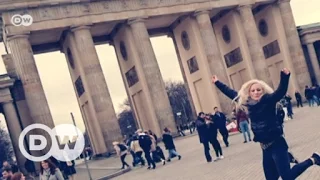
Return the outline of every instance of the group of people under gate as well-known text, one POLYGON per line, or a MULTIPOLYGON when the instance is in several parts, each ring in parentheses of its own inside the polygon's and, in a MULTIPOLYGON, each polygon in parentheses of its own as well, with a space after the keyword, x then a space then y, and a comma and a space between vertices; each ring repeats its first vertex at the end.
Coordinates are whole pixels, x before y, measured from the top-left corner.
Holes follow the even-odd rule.
POLYGON ((169 128, 164 128, 162 136, 162 142, 164 143, 166 150, 168 150, 169 157, 166 159, 162 149, 158 144, 158 138, 151 130, 147 131, 143 131, 142 129, 138 129, 136 132, 123 142, 116 142, 118 141, 113 142, 114 148, 117 154, 120 158, 122 165, 121 169, 129 168, 130 166, 125 160, 127 154, 130 153, 132 156, 133 161, 132 164, 134 167, 138 165, 145 166, 145 161, 142 156, 143 152, 148 165, 147 169, 156 169, 156 163, 161 162, 164 166, 168 162, 170 162, 172 158, 176 157, 180 160, 182 157, 176 150, 175 143, 174 145, 173 137, 169 128))

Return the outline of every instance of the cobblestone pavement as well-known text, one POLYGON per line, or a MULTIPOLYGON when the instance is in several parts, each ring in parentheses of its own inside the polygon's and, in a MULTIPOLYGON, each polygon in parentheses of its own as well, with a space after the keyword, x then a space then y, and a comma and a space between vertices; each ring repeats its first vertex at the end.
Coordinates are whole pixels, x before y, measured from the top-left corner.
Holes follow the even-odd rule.
MULTIPOLYGON (((157 164, 157 168, 154 170, 147 170, 146 167, 140 168, 136 168, 129 172, 115 178, 113 179, 122 180, 143 180, 147 179, 166 180, 204 180, 208 179, 221 180, 261 180, 265 179, 262 168, 262 153, 259 144, 251 142, 252 143, 243 144, 243 138, 242 133, 229 137, 230 147, 226 148, 223 144, 223 152, 226 158, 217 162, 207 163, 204 156, 203 148, 199 143, 198 136, 194 136, 177 139, 175 142, 178 151, 183 157, 179 162, 176 158, 164 166, 161 164, 157 164)), ((285 132, 286 138, 291 150, 300 161, 309 157, 315 151, 320 152, 320 107, 306 107, 302 108, 294 108, 294 119, 285 123, 285 132)), ((313 180, 320 179, 320 167, 317 166, 313 166, 297 179, 306 180, 313 180)), ((119 167, 120 165, 119 160, 115 162, 119 167)), ((127 162, 131 162, 131 158, 127 158, 127 162)), ((214 156, 213 149, 210 153, 214 156)))

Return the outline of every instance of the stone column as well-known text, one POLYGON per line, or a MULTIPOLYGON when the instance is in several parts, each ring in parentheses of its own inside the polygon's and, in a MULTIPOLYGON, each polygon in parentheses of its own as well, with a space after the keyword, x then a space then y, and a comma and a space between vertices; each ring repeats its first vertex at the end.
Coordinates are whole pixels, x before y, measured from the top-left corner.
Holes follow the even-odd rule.
POLYGON ((255 21, 252 11, 252 5, 240 5, 238 8, 245 33, 250 54, 252 62, 253 63, 257 78, 264 81, 268 84, 272 86, 272 84, 268 70, 266 62, 262 48, 259 38, 259 34, 255 21))
POLYGON ((1 103, 4 113, 4 117, 5 115, 6 122, 9 132, 12 144, 17 161, 18 166, 21 171, 25 173, 27 172, 24 167, 24 162, 25 164, 26 159, 22 153, 21 152, 19 146, 19 137, 22 131, 21 125, 20 125, 18 116, 12 100, 1 103))
POLYGON ((293 66, 295 69, 296 76, 300 87, 300 92, 302 92, 304 88, 305 85, 310 85, 311 83, 311 79, 308 70, 304 55, 301 44, 300 40, 296 27, 292 11, 290 4, 290 0, 278 0, 278 4, 279 6, 282 19, 285 32, 287 38, 287 42, 292 62, 293 62, 293 66))
POLYGON ((320 70, 319 61, 318 61, 314 45, 313 43, 309 43, 308 45, 307 43, 308 51, 311 61, 312 65, 316 80, 317 84, 320 84, 320 70))
MULTIPOLYGON (((30 43, 28 39, 29 35, 17 35, 8 38, 8 43, 12 54, 18 77, 22 82, 25 93, 25 97, 29 108, 31 117, 34 123, 40 123, 52 128, 54 127, 54 123, 52 118, 48 104, 44 91, 37 68, 30 43)), ((49 134, 45 133, 41 130, 36 131, 40 133, 46 137, 48 141, 48 145, 45 151, 47 152, 51 146, 51 143, 49 134)))
POLYGON ((191 119, 192 121, 196 119, 197 117, 197 115, 194 104, 191 94, 189 86, 185 72, 180 55, 179 50, 178 48, 176 39, 172 32, 171 32, 169 36, 170 37, 172 38, 174 44, 175 50, 176 51, 179 64, 179 65, 182 75, 184 81, 184 85, 186 89, 187 94, 191 109, 192 117, 194 119, 191 119))
MULTIPOLYGON (((223 63, 224 63, 218 45, 217 39, 215 35, 209 14, 209 11, 205 10, 203 11, 197 11, 195 14, 196 19, 199 26, 199 28, 207 59, 209 65, 210 71, 212 75, 218 75, 219 79, 220 80, 225 83, 229 85, 228 75, 227 74, 226 69, 223 63)), ((218 100, 217 105, 217 106, 220 105, 224 112, 231 112, 231 104, 229 99, 220 91, 215 88, 213 88, 214 92, 214 95, 217 97, 214 99, 218 100)))
POLYGON ((151 98, 153 103, 158 121, 162 130, 165 127, 169 127, 172 131, 176 132, 176 126, 171 108, 168 97, 156 58, 155 54, 153 50, 152 46, 147 29, 143 19, 138 18, 138 19, 129 20, 128 24, 130 25, 135 41, 137 51, 139 55, 142 68, 145 76, 147 87, 149 89, 151 98))
POLYGON ((81 62, 82 69, 84 74, 84 78, 86 82, 88 87, 88 94, 92 100, 94 108, 100 127, 94 127, 97 128, 101 128, 108 151, 113 151, 112 141, 119 141, 122 137, 120 131, 120 129, 115 112, 110 95, 99 60, 92 37, 89 26, 81 26, 71 29, 74 34, 75 41, 75 45, 77 48, 81 62))

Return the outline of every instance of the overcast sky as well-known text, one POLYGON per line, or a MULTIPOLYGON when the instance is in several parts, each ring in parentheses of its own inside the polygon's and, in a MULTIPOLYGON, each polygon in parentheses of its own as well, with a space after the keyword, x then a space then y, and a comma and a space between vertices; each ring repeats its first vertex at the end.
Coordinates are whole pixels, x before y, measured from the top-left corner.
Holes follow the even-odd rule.
MULTIPOLYGON (((72 86, 72 82, 69 74, 66 60, 64 54, 57 52, 35 55, 36 63, 49 105, 55 124, 68 123, 72 123, 70 115, 70 112, 73 112, 78 126, 83 132, 85 130, 75 93, 72 86)), ((120 112, 121 110, 119 106, 124 100, 127 97, 125 91, 117 61, 114 49, 112 46, 106 45, 100 45, 96 47, 100 61, 109 89, 116 112, 120 112)), ((173 44, 171 39, 165 36, 150 39, 152 43, 160 68, 162 76, 165 81, 168 80, 182 81, 182 78, 173 44)), ((320 22, 320 13, 319 9, 320 5, 320 0, 291 0, 291 4, 296 24, 301 25, 320 22)), ((0 61, 0 74, 5 74, 6 72, 2 61, 0 61)), ((0 53, 5 55, 5 50, 2 42, 0 45, 0 53)), ((3 121, 3 116, 0 116, 1 123, 3 121)))

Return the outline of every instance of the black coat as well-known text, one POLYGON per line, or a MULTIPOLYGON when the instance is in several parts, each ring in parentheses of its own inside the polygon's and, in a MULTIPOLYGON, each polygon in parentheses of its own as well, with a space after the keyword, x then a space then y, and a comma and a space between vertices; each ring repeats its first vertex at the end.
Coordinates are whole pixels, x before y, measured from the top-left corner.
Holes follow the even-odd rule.
POLYGON ((170 134, 166 133, 164 133, 162 137, 162 140, 164 144, 166 149, 168 150, 175 149, 175 144, 174 146, 173 138, 170 134))
POLYGON ((226 128, 226 117, 222 112, 218 112, 219 114, 219 116, 216 112, 213 116, 212 114, 211 117, 212 120, 218 128, 226 128))
POLYGON ((208 132, 208 137, 209 141, 215 139, 217 139, 218 127, 216 123, 212 122, 213 123, 209 123, 207 124, 208 132))
POLYGON ((196 127, 197 129, 200 142, 200 143, 204 143, 209 141, 209 134, 207 126, 204 119, 200 117, 199 116, 195 123, 196 125, 196 127))
MULTIPOLYGON (((278 120, 276 113, 276 103, 281 100, 286 93, 288 88, 288 84, 290 75, 291 74, 287 75, 281 72, 281 78, 279 86, 276 91, 270 94, 264 94, 259 101, 255 102, 252 100, 248 100, 248 102, 243 105, 247 106, 249 114, 248 114, 251 120, 251 128, 254 134, 254 141, 256 142, 267 143, 271 142, 275 140, 283 135, 283 131, 282 124, 278 120)), ((238 93, 219 81, 218 80, 215 84, 223 93, 231 99, 234 99, 238 93)))

